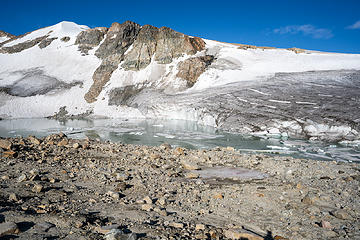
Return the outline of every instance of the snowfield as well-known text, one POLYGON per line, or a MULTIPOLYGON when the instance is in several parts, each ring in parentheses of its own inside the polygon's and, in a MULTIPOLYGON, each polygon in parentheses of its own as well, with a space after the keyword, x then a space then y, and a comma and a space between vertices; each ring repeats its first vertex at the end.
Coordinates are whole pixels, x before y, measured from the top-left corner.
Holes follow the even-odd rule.
POLYGON ((336 140, 343 138, 352 140, 359 137, 359 121, 360 55, 307 51, 300 53, 284 49, 239 49, 237 45, 205 40, 206 50, 199 52, 194 56, 212 55, 216 59, 199 78, 191 88, 187 88, 184 80, 176 77, 178 63, 192 56, 186 55, 174 60, 169 64, 159 64, 154 60, 144 69, 137 71, 128 71, 119 66, 101 92, 95 103, 87 103, 84 98, 93 82, 92 76, 102 61, 94 55, 97 48, 90 50, 88 55, 82 54, 75 43, 77 35, 89 27, 69 22, 62 22, 52 26, 37 30, 23 37, 7 43, 1 47, 9 47, 47 35, 51 38, 56 38, 50 45, 42 49, 36 45, 17 53, 0 53, 0 118, 8 119, 15 118, 35 118, 52 116, 64 106, 69 115, 91 113, 89 117, 99 118, 151 118, 192 120, 207 125, 222 127, 231 131, 258 133, 278 135, 305 135, 310 138, 321 138, 329 135, 336 140), (110 104, 113 89, 122 89, 127 86, 133 86, 140 91, 126 99, 122 105, 110 104), (71 38, 67 43, 61 39, 65 37, 71 38), (353 112, 343 111, 347 107, 353 112))

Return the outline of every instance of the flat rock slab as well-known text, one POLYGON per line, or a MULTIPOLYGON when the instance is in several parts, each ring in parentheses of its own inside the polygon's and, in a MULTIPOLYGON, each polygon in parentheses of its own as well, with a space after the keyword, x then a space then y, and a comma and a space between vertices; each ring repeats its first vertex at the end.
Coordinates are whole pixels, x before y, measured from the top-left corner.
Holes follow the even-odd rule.
POLYGON ((1 237, 12 234, 17 233, 19 231, 17 225, 13 222, 4 222, 6 223, 1 223, 0 226, 0 237, 1 237))

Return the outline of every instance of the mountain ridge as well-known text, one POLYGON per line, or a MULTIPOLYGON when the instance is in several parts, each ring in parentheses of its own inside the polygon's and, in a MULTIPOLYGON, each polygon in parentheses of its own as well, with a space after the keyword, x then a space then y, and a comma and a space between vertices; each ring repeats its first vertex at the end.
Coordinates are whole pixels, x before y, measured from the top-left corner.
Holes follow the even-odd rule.
MULTIPOLYGON (((357 82, 345 80, 356 76, 360 66, 360 55, 316 52, 294 48, 288 49, 257 47, 250 45, 224 43, 186 35, 165 27, 158 28, 150 25, 141 26, 133 22, 113 23, 109 28, 103 27, 91 28, 70 22, 63 21, 55 25, 39 29, 0 43, 0 118, 48 117, 64 113, 63 117, 79 116, 121 118, 163 118, 192 120, 202 124, 227 128, 246 133, 251 132, 271 132, 272 127, 293 135, 314 137, 304 130, 308 125, 325 124, 325 132, 333 131, 332 126, 352 126, 348 128, 336 128, 336 136, 349 136, 360 129, 357 123, 352 125, 360 116, 354 115, 345 122, 336 120, 341 113, 330 106, 334 114, 325 119, 317 116, 325 110, 322 99, 318 97, 308 96, 313 102, 302 100, 300 93, 306 98, 305 85, 299 87, 294 96, 287 96, 291 76, 305 82, 303 76, 311 76, 310 80, 314 78, 310 71, 319 72, 319 76, 331 77, 329 82, 341 78, 345 88, 357 86, 357 82), (266 82, 279 82, 275 75, 290 79, 279 85, 266 86, 266 82), (254 92, 259 96, 250 102, 248 98, 250 92, 254 92), (218 95, 217 89, 221 90, 221 97, 215 98, 206 94, 218 95), (242 121, 240 112, 249 117, 242 121), (228 99, 226 93, 237 97, 228 99), (324 109, 315 114, 314 109, 324 109), (216 108, 220 99, 224 101, 216 108), (300 114, 290 109, 298 109, 300 114), (268 119, 259 122, 255 119, 268 119), (234 101, 237 105, 231 106, 234 101), (298 95, 299 99, 293 100, 298 95)), ((331 92, 336 95, 340 93, 324 88, 318 90, 321 95, 331 92)), ((319 85, 321 80, 306 83, 319 85)), ((344 95, 346 99, 352 96, 344 95)))

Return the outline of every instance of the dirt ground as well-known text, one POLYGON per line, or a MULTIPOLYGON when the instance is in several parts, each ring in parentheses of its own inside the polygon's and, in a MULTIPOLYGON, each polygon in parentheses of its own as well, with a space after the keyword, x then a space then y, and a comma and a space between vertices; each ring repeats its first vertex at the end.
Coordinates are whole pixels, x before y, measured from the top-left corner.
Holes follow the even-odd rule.
POLYGON ((156 147, 128 145, 84 139, 78 140, 70 139, 61 133, 40 139, 33 137, 0 139, 0 239, 182 239, 278 239, 360 239, 360 165, 354 163, 324 162, 287 157, 244 154, 230 147, 207 150, 191 150, 180 148, 173 148, 167 144, 156 147))

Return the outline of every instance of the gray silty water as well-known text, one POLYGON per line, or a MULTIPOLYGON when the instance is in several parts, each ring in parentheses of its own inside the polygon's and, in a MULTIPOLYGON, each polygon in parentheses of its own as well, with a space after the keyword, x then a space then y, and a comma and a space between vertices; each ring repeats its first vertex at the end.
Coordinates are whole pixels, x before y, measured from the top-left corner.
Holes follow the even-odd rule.
POLYGON ((178 146, 194 149, 206 149, 218 147, 233 147, 240 150, 245 153, 259 152, 269 154, 279 154, 290 155, 296 157, 323 160, 348 161, 360 161, 360 150, 359 145, 355 143, 351 145, 339 144, 329 144, 296 139, 278 138, 271 138, 263 136, 253 136, 227 133, 211 127, 196 124, 195 122, 179 120, 148 120, 108 119, 86 120, 75 120, 59 121, 51 119, 17 119, 13 120, 0 120, 0 136, 5 137, 26 136, 33 135, 38 137, 42 137, 54 133, 63 132, 72 138, 86 138, 106 140, 131 144, 146 145, 159 145, 165 142, 170 144, 175 147, 178 146))

